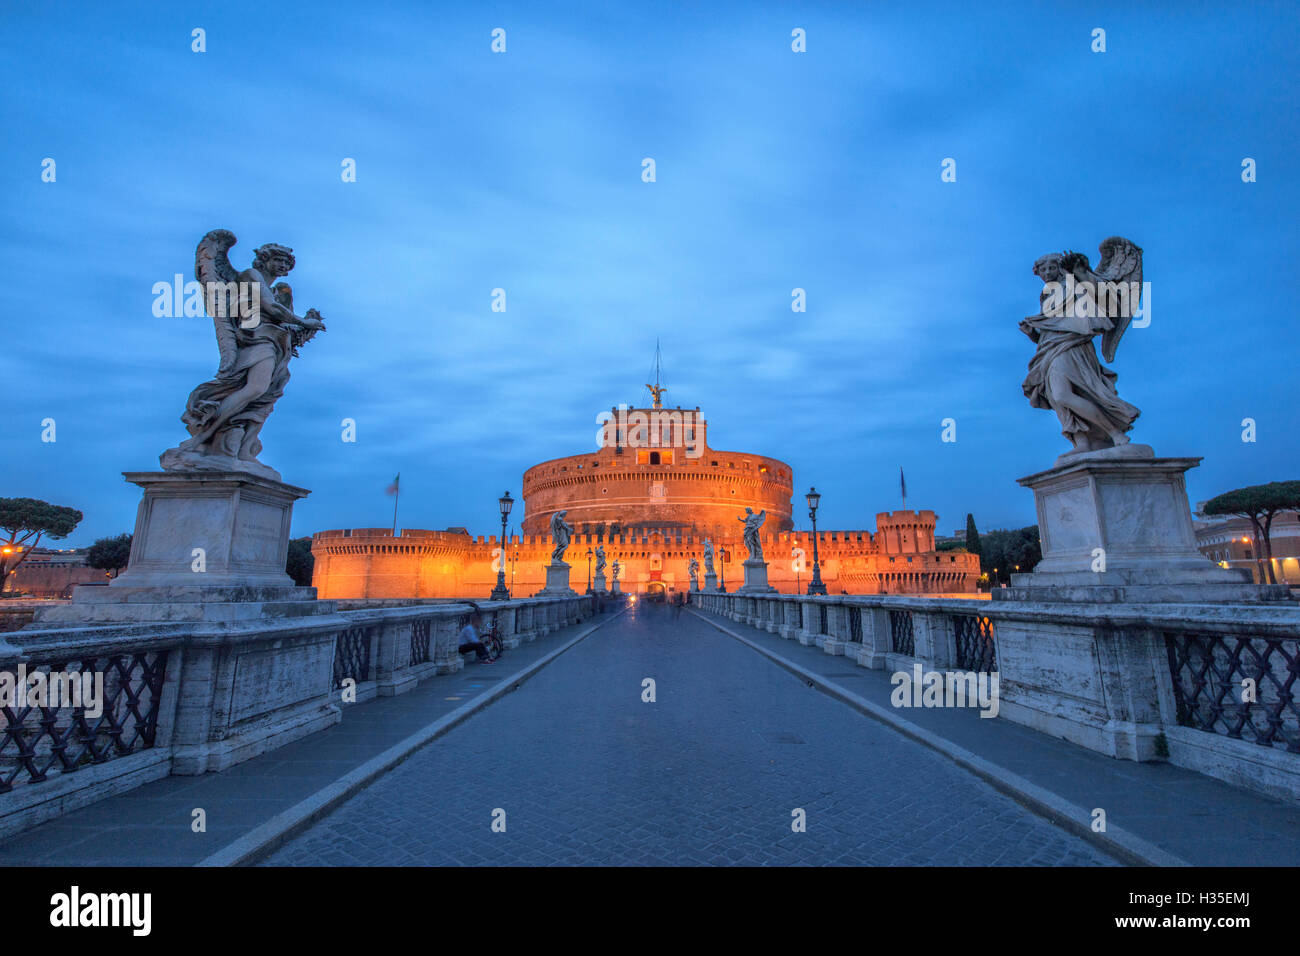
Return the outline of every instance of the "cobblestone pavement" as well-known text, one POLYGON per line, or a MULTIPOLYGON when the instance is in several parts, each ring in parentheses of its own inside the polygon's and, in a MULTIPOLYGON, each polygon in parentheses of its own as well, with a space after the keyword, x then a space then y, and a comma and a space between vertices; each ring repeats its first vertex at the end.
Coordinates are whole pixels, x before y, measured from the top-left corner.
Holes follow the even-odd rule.
POLYGON ((1113 865, 1113 861, 1025 809, 942 757, 826 696, 693 616, 642 605, 565 653, 534 679, 410 758, 263 861, 269 865, 564 865, 568 864, 917 865, 1113 865), (642 702, 644 678, 655 679, 656 702, 642 702), (792 831, 793 810, 806 811, 806 832, 792 831), (496 809, 505 811, 505 832, 492 832, 496 809))

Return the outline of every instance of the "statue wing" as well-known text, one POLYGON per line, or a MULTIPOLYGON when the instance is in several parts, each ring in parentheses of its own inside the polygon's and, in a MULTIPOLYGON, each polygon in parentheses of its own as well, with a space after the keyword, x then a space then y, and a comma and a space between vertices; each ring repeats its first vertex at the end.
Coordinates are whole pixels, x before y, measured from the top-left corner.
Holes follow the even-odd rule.
POLYGON ((1128 300, 1127 314, 1122 314, 1113 318, 1113 328, 1102 335, 1102 354, 1106 362, 1113 362, 1119 342, 1132 321, 1132 312, 1137 308, 1142 286, 1142 249, 1132 242, 1122 237, 1114 236, 1106 239, 1100 244, 1101 260, 1095 274, 1099 282, 1126 283, 1131 289, 1134 282, 1139 293, 1128 300))
POLYGON ((238 282, 238 274, 228 261, 227 252, 237 241, 233 233, 224 229, 215 229, 206 234, 196 248, 195 275, 205 292, 205 300, 213 317, 214 326, 220 358, 218 376, 226 374, 233 368, 237 351, 234 323, 237 310, 231 307, 232 303, 226 301, 225 316, 219 316, 212 306, 214 295, 223 294, 228 283, 238 282))

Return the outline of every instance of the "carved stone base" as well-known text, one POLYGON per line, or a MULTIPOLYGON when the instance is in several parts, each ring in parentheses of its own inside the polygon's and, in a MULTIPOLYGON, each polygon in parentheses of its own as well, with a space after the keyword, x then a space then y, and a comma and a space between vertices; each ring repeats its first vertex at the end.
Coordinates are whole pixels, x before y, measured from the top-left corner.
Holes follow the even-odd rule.
POLYGON ((553 562, 546 566, 546 585, 538 594, 538 596, 568 596, 574 593, 569 584, 571 566, 563 562, 553 562))
POLYGON ((607 590, 606 574, 602 571, 596 573, 593 579, 592 589, 593 593, 600 594, 605 594, 607 590))
POLYGON ((705 577, 705 584, 703 590, 706 593, 718 593, 717 577, 715 572, 706 572, 705 577))
POLYGON ((612 581, 611 592, 613 594, 618 594, 622 593, 620 587, 620 582, 617 578, 612 581))
POLYGON ((1139 603, 1188 602, 1254 602, 1290 599, 1288 587, 1252 585, 1247 572, 1220 568, 1197 551, 1183 474, 1200 462, 1199 458, 1155 458, 1149 446, 1128 445, 1099 451, 1064 455, 1052 469, 1020 479, 1019 483, 1034 490, 1043 557, 1032 573, 1012 574, 1012 587, 993 589, 994 601, 1070 601, 1139 603))
POLYGON ((200 472, 147 472, 125 473, 127 480, 145 489, 138 511, 128 569, 111 583, 110 587, 168 586, 293 586, 285 570, 293 502, 310 494, 304 489, 245 473, 204 471, 200 472))
POLYGON ((744 584, 736 593, 740 594, 755 593, 769 593, 776 592, 776 588, 768 584, 767 577, 767 562, 753 559, 747 559, 743 562, 744 570, 744 584))

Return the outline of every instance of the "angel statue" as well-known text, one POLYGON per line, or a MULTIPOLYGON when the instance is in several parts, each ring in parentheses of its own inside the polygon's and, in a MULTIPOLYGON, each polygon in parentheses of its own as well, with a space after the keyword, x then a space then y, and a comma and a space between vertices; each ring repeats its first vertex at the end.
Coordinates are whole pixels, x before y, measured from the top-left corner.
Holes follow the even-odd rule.
POLYGON ((616 558, 612 565, 612 577, 613 581, 618 582, 621 571, 621 567, 619 562, 616 558))
POLYGON ((595 550, 596 564, 595 573, 598 575, 602 574, 606 566, 606 554, 602 545, 598 545, 595 550))
POLYGON ((698 576, 699 563, 696 558, 692 555, 688 565, 688 572, 691 584, 691 590, 699 591, 698 576))
POLYGON ((292 249, 271 242, 255 249, 251 267, 239 273, 233 268, 226 253, 238 241, 230 231, 218 228, 205 235, 196 249, 196 277, 203 290, 207 311, 213 320, 219 353, 219 366, 215 377, 192 390, 182 420, 192 437, 159 457, 164 470, 241 470, 280 480, 279 474, 256 459, 262 448, 259 433, 289 380, 288 364, 299 348, 326 327, 315 308, 300 317, 293 312, 292 287, 275 279, 287 275, 296 266, 292 249))
POLYGON ((706 576, 715 574, 714 559, 714 546, 710 539, 706 538, 703 545, 704 561, 706 576))
POLYGON ((550 523, 550 532, 554 545, 552 556, 552 564, 562 564, 564 555, 570 541, 574 529, 563 519, 567 513, 566 509, 553 513, 550 523))
POLYGON ((1109 237, 1100 244, 1101 262, 1094 273, 1085 255, 1076 252, 1052 253, 1037 259, 1032 270, 1045 283, 1040 298, 1040 314, 1025 318, 1018 326, 1037 346, 1022 387, 1032 407, 1055 410, 1074 454, 1129 444, 1128 434, 1141 411, 1118 396, 1115 385, 1118 374, 1100 364, 1092 339, 1100 333, 1103 359, 1112 363, 1120 340, 1138 307, 1142 283, 1142 249, 1123 237, 1109 237))
POLYGON ((737 518, 745 524, 743 533, 745 545, 749 552, 749 561, 763 561, 763 556, 761 542, 759 536, 759 529, 765 521, 765 509, 755 515, 750 507, 745 507, 746 514, 737 518))

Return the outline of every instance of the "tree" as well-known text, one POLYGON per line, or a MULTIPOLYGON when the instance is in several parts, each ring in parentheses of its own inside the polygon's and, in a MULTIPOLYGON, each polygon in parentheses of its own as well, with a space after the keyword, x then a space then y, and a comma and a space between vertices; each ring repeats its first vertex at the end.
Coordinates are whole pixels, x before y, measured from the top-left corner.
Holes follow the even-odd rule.
POLYGON ((45 535, 57 540, 67 537, 83 519, 82 512, 69 507, 55 505, 42 500, 30 498, 0 498, 0 532, 8 535, 7 541, 0 539, 0 590, 9 575, 22 563, 45 535))
POLYGON ((1208 516, 1241 516, 1249 519, 1255 534, 1256 547, 1255 558, 1260 570, 1260 582, 1276 583, 1270 534, 1273 521, 1277 514, 1300 509, 1300 481, 1292 480, 1245 487, 1227 492, 1209 500, 1203 507, 1203 513, 1208 516))
POLYGON ((87 554, 87 566, 107 571, 115 578, 128 564, 133 536, 130 532, 116 536, 98 539, 89 548, 87 554))
POLYGON ((1038 528, 1035 524, 1019 529, 1011 530, 1001 529, 988 532, 981 537, 981 568, 989 576, 991 586, 1009 580, 1012 574, 1030 572, 1042 558, 1038 528))
POLYGON ((314 567, 314 557, 311 552, 311 537, 303 537, 289 541, 286 571, 298 586, 306 587, 311 585, 314 567))
POLYGON ((972 514, 968 512, 966 522, 966 551, 980 556, 981 550, 980 537, 972 514))

